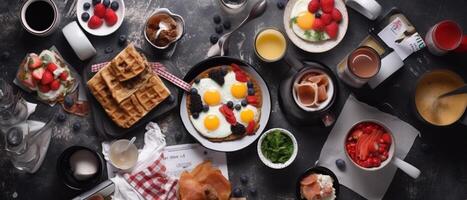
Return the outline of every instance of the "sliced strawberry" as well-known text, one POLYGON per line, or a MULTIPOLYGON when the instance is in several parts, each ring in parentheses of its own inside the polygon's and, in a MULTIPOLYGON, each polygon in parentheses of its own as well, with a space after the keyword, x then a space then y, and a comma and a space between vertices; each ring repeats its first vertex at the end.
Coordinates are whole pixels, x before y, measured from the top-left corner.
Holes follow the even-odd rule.
POLYGON ((94 15, 100 18, 104 18, 106 13, 106 7, 101 3, 97 4, 94 7, 94 15))
POLYGON ((35 89, 36 87, 36 83, 33 79, 32 75, 29 73, 24 73, 24 76, 20 79, 22 84, 31 89, 35 89))
POLYGON ((46 67, 47 70, 53 73, 57 68, 58 68, 56 64, 52 63, 48 63, 46 67))
POLYGON ((316 13, 319 10, 320 6, 320 1, 318 0, 311 0, 308 5, 308 11, 312 13, 316 13))
POLYGON ((41 66, 42 65, 42 61, 38 55, 33 53, 31 53, 30 55, 29 53, 28 66, 31 69, 35 69, 41 66))
POLYGON ((321 18, 316 18, 313 22, 312 29, 318 31, 322 31, 324 29, 325 25, 321 18))
POLYGON ((53 80, 54 78, 53 74, 49 71, 44 71, 41 81, 41 84, 44 85, 50 84, 53 80))
POLYGON ((236 80, 240 82, 248 82, 248 75, 236 64, 232 63, 231 66, 232 66, 232 70, 233 70, 236 76, 236 80))
POLYGON ((100 18, 94 15, 93 15, 88 22, 88 27, 91 29, 96 29, 102 26, 103 22, 104 21, 100 18))
POLYGON ((219 110, 223 115, 226 119, 226 121, 232 125, 235 125, 237 122, 235 116, 233 112, 228 106, 224 104, 225 105, 222 105, 219 109, 219 110))
POLYGON ((321 16, 321 21, 323 22, 325 26, 331 23, 333 19, 331 14, 327 13, 323 13, 321 16))
POLYGON ((259 106, 259 101, 257 97, 255 96, 247 96, 246 99, 248 103, 249 104, 254 106, 257 107, 259 106))
POLYGON ((45 93, 49 92, 50 90, 50 89, 49 85, 39 85, 38 87, 40 92, 45 93))
POLYGON ((336 22, 331 22, 331 24, 327 25, 325 28, 326 33, 328 34, 331 39, 335 39, 337 37, 338 31, 338 26, 336 22))
POLYGON ((68 72, 67 71, 63 71, 59 76, 59 79, 65 81, 67 80, 68 76, 68 72))
POLYGON ((363 131, 359 130, 354 130, 351 135, 351 136, 354 140, 358 140, 363 133, 363 131))
POLYGON ((111 8, 107 8, 105 14, 104 18, 106 23, 108 26, 112 26, 117 23, 118 19, 118 17, 115 12, 111 8))
POLYGON ((254 135, 255 127, 256 125, 254 120, 253 120, 249 122, 247 127, 246 128, 247 135, 254 135))
POLYGON ((331 13, 334 7, 334 0, 322 0, 320 2, 321 4, 321 8, 324 13, 331 13))
POLYGON ((32 77, 37 81, 43 80, 42 79, 43 75, 45 70, 42 68, 38 68, 33 71, 32 72, 32 77))
POLYGON ((368 148, 371 153, 378 152, 379 148, 379 146, 377 142, 371 142, 368 146, 368 148))
POLYGON ((60 87, 60 82, 57 78, 56 80, 53 80, 50 84, 50 89, 54 91, 59 89, 60 87))
POLYGON ((332 18, 333 20, 339 23, 342 19, 342 15, 340 11, 336 8, 333 8, 332 13, 331 11, 332 18))

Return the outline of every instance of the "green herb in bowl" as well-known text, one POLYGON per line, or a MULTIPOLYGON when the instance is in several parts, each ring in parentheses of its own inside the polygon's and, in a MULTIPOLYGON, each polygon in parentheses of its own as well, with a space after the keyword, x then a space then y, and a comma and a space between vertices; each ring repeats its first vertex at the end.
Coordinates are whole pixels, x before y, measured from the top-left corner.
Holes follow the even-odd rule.
POLYGON ((287 135, 281 131, 279 130, 275 130, 275 131, 268 133, 265 137, 261 144, 261 151, 264 156, 273 163, 284 163, 290 159, 293 153, 294 149, 294 147, 292 139, 287 135))

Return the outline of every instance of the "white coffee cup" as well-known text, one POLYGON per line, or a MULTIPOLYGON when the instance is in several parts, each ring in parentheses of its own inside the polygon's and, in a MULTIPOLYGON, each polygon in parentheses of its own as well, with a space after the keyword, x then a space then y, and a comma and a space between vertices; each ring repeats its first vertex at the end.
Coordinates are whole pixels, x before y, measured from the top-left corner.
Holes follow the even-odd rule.
POLYGON ((74 21, 66 25, 62 30, 62 31, 66 39, 76 54, 80 59, 81 60, 85 60, 96 55, 96 50, 78 25, 76 21, 74 21))
MULTIPOLYGON (((28 0, 23 3, 20 13, 21 24, 25 30, 34 35, 43 37, 46 36, 50 35, 52 33, 56 30, 60 23, 60 15, 56 4, 51 0, 28 0), (48 27, 43 30, 36 30, 29 25, 28 23, 26 15, 27 10, 32 3, 37 2, 41 2, 39 1, 45 2, 49 5, 50 5, 53 11, 53 19, 51 23, 48 27)), ((42 16, 38 16, 36 17, 40 17, 42 16)))
POLYGON ((345 0, 345 4, 360 13, 366 17, 371 20, 375 20, 381 13, 382 9, 381 5, 376 1, 374 0, 345 0))

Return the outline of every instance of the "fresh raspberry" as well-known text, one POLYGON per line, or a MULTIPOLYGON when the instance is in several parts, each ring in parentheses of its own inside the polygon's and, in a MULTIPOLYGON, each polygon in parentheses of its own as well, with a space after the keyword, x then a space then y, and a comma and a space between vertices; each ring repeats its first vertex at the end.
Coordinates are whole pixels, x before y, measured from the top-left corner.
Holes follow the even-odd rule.
POLYGON ((105 16, 104 17, 105 21, 108 26, 112 26, 116 24, 118 20, 118 16, 116 15, 115 11, 110 8, 107 8, 105 12, 105 16))
POLYGON ((104 18, 106 13, 106 7, 101 3, 100 3, 94 6, 94 15, 100 18, 104 18))
POLYGON ((88 27, 91 29, 96 29, 102 26, 103 22, 103 20, 102 19, 95 15, 94 14, 88 22, 88 27))

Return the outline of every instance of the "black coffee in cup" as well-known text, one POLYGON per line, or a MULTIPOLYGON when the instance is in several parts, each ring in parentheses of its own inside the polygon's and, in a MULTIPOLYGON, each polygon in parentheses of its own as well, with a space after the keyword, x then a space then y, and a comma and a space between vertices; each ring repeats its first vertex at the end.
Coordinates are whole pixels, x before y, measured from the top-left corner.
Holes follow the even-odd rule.
POLYGON ((52 26, 55 17, 55 13, 53 8, 51 4, 45 1, 35 1, 30 4, 26 9, 25 18, 26 22, 29 26, 31 28, 36 31, 44 31, 47 29, 52 26))

